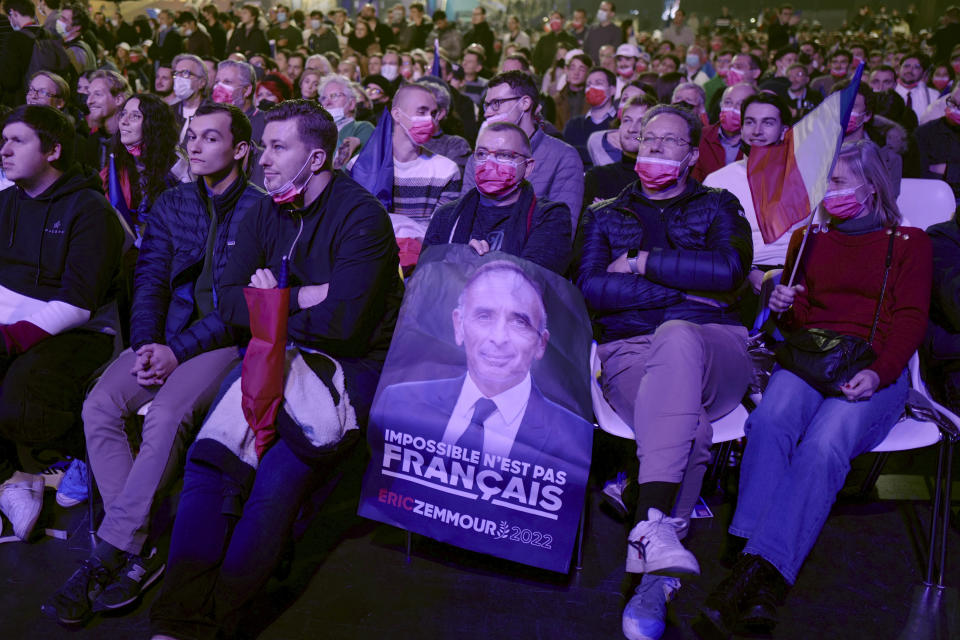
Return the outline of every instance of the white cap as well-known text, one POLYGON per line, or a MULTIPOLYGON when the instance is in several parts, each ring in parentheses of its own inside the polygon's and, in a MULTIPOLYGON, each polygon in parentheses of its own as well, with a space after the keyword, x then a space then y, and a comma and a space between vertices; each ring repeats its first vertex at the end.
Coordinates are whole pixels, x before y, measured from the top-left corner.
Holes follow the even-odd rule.
POLYGON ((565 64, 569 64, 573 57, 580 55, 585 53, 582 49, 573 49, 568 51, 564 57, 565 64))
POLYGON ((616 57, 623 57, 640 58, 640 53, 639 48, 635 45, 627 43, 619 45, 616 51, 616 57))

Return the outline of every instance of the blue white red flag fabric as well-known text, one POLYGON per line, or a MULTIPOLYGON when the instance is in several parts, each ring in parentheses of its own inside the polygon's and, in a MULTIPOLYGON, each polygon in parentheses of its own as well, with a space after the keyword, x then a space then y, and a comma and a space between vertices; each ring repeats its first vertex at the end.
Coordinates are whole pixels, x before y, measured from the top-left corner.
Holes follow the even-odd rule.
POLYGON ((438 39, 435 39, 434 44, 434 55, 430 74, 438 78, 442 78, 440 66, 440 60, 438 39))
POLYGON ((864 67, 862 62, 854 74, 848 87, 827 97, 819 106, 786 131, 783 144, 760 147, 752 149, 747 162, 747 177, 760 230, 765 243, 773 243, 797 223, 805 219, 820 203, 827 190, 828 182, 844 137, 846 127, 859 87, 864 67))
POLYGON ((389 109, 385 108, 379 119, 376 129, 358 155, 357 159, 351 171, 351 177, 371 193, 383 204, 387 211, 393 211, 392 200, 394 173, 392 146, 393 122, 389 109))
POLYGON ((133 228, 134 224, 132 213, 129 208, 125 199, 118 171, 116 165, 115 156, 111 152, 109 162, 108 185, 108 198, 111 205, 119 212, 129 225, 133 228))

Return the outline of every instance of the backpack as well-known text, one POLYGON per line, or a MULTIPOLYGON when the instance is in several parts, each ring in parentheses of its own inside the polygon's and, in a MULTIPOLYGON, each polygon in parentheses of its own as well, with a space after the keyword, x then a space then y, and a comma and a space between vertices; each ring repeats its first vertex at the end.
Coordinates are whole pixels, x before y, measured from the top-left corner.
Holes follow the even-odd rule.
POLYGON ((34 40, 33 50, 25 77, 29 79, 35 73, 42 70, 56 73, 66 80, 69 86, 73 86, 77 78, 77 73, 72 58, 66 49, 61 39, 49 35, 43 28, 37 29, 24 29, 20 32, 34 40))

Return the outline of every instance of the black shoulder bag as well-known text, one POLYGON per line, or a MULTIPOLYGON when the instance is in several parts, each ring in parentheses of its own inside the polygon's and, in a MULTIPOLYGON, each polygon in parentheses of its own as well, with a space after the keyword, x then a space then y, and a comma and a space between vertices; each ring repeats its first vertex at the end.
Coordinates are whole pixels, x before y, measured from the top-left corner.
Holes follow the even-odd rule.
POLYGON ((777 346, 775 353, 777 361, 781 366, 798 376, 825 396, 842 396, 841 386, 850 380, 854 375, 874 362, 877 356, 872 346, 878 323, 892 260, 894 239, 897 234, 894 228, 890 236, 881 291, 868 340, 819 328, 808 328, 784 333, 785 340, 777 346))

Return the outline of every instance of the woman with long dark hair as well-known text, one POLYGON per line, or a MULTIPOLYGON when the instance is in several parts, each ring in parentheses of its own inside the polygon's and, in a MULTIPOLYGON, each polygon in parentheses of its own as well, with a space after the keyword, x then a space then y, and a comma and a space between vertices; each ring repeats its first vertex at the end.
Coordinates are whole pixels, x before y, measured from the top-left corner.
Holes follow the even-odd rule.
POLYGON ((146 223, 150 207, 162 192, 177 183, 191 180, 188 165, 177 153, 177 129, 170 109, 163 100, 153 94, 136 94, 125 101, 119 113, 118 128, 110 143, 110 153, 113 160, 100 172, 105 186, 109 193, 112 170, 116 172, 116 181, 122 193, 123 201, 130 213, 130 223, 141 230, 146 223))

